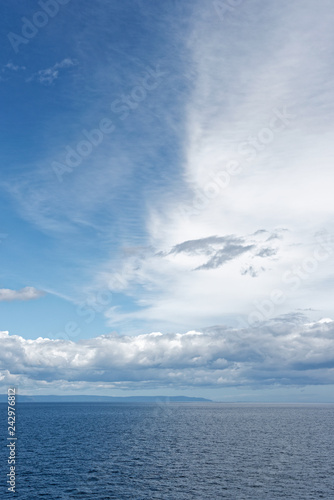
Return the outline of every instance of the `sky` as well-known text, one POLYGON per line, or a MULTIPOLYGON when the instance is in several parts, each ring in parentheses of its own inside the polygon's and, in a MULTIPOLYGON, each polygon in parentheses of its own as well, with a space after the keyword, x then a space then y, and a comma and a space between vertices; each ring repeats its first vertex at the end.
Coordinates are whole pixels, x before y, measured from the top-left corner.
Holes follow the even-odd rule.
POLYGON ((6 392, 8 385, 16 385, 22 394, 181 395, 206 397, 223 401, 280 401, 333 402, 334 368, 333 254, 333 115, 332 70, 334 6, 330 0, 283 0, 275 3, 262 0, 190 1, 116 0, 18 0, 5 5, 0 23, 2 46, 0 59, 1 119, 0 178, 0 391, 6 392))

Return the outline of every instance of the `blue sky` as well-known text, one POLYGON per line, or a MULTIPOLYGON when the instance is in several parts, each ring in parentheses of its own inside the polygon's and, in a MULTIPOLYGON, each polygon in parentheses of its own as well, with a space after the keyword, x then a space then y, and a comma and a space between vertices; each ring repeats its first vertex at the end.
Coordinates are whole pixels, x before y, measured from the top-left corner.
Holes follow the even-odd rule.
POLYGON ((0 310, 3 350, 12 352, 1 361, 2 384, 15 383, 26 393, 181 393, 232 399, 331 400, 333 377, 332 341, 333 221, 332 183, 333 143, 332 53, 334 8, 329 0, 268 3, 262 0, 197 2, 112 1, 44 0, 11 3, 5 7, 1 23, 2 50, 0 72, 2 119, 1 131, 0 310))

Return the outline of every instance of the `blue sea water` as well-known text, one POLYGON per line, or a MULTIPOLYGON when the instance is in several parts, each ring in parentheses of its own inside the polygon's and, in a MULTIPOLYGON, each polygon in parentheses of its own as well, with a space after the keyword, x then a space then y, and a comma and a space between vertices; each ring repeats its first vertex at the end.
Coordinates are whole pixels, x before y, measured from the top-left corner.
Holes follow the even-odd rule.
POLYGON ((188 500, 193 499, 208 500, 229 499, 233 500, 318 499, 334 499, 334 438, 333 427, 334 405, 280 405, 194 403, 19 403, 17 407, 17 432, 16 495, 7 491, 6 405, 1 404, 1 420, 0 425, 2 438, 1 471, 1 498, 16 498, 24 500, 46 499, 117 500, 188 500))

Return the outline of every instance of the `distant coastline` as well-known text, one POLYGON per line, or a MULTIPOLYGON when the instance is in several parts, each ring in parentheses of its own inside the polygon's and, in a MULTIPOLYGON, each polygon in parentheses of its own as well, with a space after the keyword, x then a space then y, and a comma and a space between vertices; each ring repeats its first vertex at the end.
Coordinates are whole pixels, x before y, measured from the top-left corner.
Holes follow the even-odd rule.
MULTIPOLYGON (((59 402, 113 402, 118 403, 123 402, 127 403, 136 402, 166 403, 173 402, 213 402, 212 400, 203 398, 180 396, 126 396, 122 397, 108 396, 80 395, 32 395, 30 396, 17 394, 17 401, 22 403, 43 402, 50 402, 54 403, 59 402)), ((3 394, 0 394, 0 402, 7 403, 7 395, 3 394)))

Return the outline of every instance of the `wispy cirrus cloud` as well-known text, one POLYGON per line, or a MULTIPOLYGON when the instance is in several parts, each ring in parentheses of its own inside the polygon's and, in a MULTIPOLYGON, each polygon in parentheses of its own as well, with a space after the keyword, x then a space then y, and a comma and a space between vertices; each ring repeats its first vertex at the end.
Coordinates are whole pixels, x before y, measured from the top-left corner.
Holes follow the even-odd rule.
POLYGON ((277 289, 284 291, 286 300, 274 309, 287 313, 297 307, 324 308, 327 315, 332 308, 327 291, 327 283, 332 273, 330 254, 321 263, 314 258, 317 246, 314 236, 319 230, 330 228, 333 211, 331 186, 332 174, 333 143, 328 139, 333 130, 333 100, 329 90, 331 51, 334 45, 333 33, 330 27, 334 13, 323 3, 316 8, 310 0, 302 7, 298 1, 266 5, 258 0, 244 3, 222 22, 216 15, 213 5, 197 3, 193 13, 191 34, 189 38, 190 62, 187 68, 193 84, 186 101, 184 128, 181 132, 183 183, 180 189, 149 201, 147 222, 148 248, 157 249, 154 254, 148 250, 146 259, 132 268, 126 255, 124 266, 115 260, 106 266, 105 282, 116 273, 127 277, 122 291, 142 307, 130 313, 113 308, 107 315, 110 322, 148 318, 155 322, 179 318, 179 328, 206 324, 248 313, 277 289), (238 165, 238 173, 225 183, 223 174, 232 165, 238 165), (189 210, 189 200, 195 200, 196 210, 189 210), (262 241, 253 242, 249 234, 262 241), (270 232, 259 232, 266 227, 270 232))
POLYGON ((33 287, 26 287, 19 290, 6 289, 4 288, 0 289, 0 302, 23 301, 35 300, 45 295, 46 293, 33 287))

